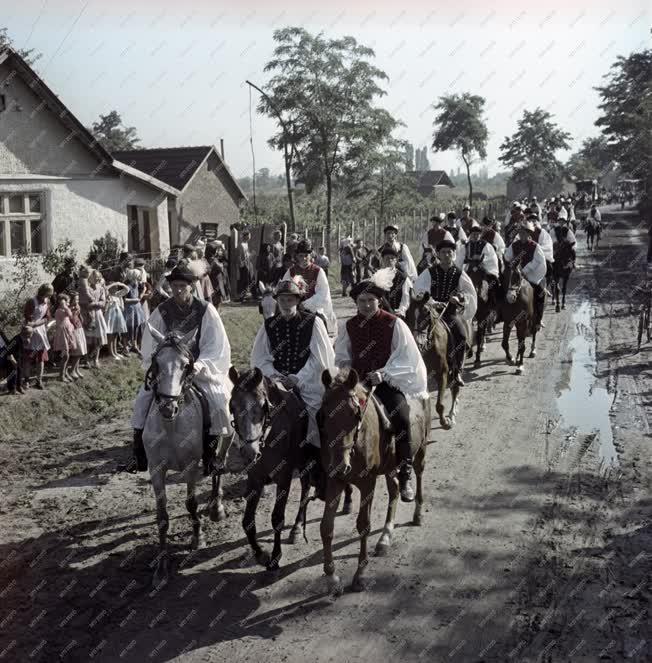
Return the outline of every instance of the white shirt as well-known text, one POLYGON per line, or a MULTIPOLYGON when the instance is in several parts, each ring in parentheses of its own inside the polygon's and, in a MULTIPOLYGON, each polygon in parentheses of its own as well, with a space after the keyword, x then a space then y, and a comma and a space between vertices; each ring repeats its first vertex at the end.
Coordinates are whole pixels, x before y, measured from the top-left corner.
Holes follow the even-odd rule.
MULTIPOLYGON (((427 379, 427 370, 413 336, 406 324, 400 319, 395 320, 391 344, 391 354, 384 368, 380 370, 383 380, 400 391, 408 398, 428 398, 427 379)), ((352 352, 350 339, 346 325, 342 325, 335 343, 335 362, 338 368, 350 367, 352 362, 352 352)), ((361 381, 367 376, 360 376, 361 381)))
MULTIPOLYGON (((499 274, 498 263, 498 258, 495 250, 492 244, 485 241, 485 245, 482 250, 481 261, 480 265, 485 272, 498 278, 499 274)), ((470 246, 470 242, 466 247, 466 257, 469 258, 468 253, 470 246)), ((469 266, 468 262, 466 266, 468 271, 469 266)))
POLYGON ((539 239, 537 243, 541 248, 544 254, 546 261, 550 262, 554 262, 553 241, 549 233, 539 225, 536 227, 540 229, 539 239))
POLYGON ((392 246, 398 251, 400 245, 400 253, 398 262, 406 276, 414 282, 417 277, 417 272, 415 264, 407 244, 395 241, 392 246))
MULTIPOLYGON (((460 315, 465 321, 470 322, 473 318, 477 309, 477 294, 475 288, 468 275, 462 271, 458 285, 458 291, 464 295, 465 301, 464 311, 460 315)), ((431 287, 431 279, 430 270, 426 268, 419 276, 414 287, 415 294, 418 295, 426 292, 430 293, 431 287)))
MULTIPOLYGON (((536 248, 532 259, 522 270, 524 276, 532 285, 538 285, 545 277, 547 268, 545 256, 540 246, 536 243, 536 248)), ((510 262, 514 259, 513 244, 506 249, 505 256, 505 261, 510 262)))

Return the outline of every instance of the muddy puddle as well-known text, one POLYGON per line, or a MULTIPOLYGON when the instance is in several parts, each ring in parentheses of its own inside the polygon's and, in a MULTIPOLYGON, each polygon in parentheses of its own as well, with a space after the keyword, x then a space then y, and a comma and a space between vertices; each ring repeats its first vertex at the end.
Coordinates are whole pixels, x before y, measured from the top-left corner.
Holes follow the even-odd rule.
POLYGON ((561 419, 559 423, 562 428, 568 430, 570 440, 579 442, 578 452, 582 455, 592 445, 597 445, 601 466, 601 474, 607 474, 619 465, 617 452, 615 448, 609 414, 615 395, 597 384, 596 369, 596 340, 592 321, 593 311, 590 302, 584 302, 572 316, 572 325, 575 329, 575 335, 567 347, 572 359, 569 384, 563 389, 556 403, 561 419))

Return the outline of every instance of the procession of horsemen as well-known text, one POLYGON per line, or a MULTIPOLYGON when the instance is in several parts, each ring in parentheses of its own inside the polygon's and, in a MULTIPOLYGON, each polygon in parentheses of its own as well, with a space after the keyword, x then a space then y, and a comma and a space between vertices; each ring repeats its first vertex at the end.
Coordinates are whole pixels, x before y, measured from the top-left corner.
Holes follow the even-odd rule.
MULTIPOLYGON (((351 485, 361 491, 357 526, 360 537, 360 557, 352 587, 362 589, 367 565, 367 542, 376 477, 385 476, 390 504, 376 552, 383 555, 390 546, 398 500, 414 504, 413 525, 420 525, 426 449, 431 437, 431 391, 437 391, 435 411, 444 430, 455 425, 457 394, 465 386, 464 369, 476 345, 475 363, 479 365, 486 335, 502 322, 502 344, 508 362, 522 373, 526 338, 532 338, 530 356, 536 353, 536 334, 543 328, 546 297, 554 295, 556 312, 565 306, 566 285, 575 260, 577 218, 571 201, 553 198, 542 205, 535 199, 513 203, 502 224, 490 216, 476 221, 466 205, 459 218, 454 212, 433 215, 420 243, 422 254, 416 263, 396 224, 386 225, 377 268, 354 283, 349 295, 357 310, 351 318, 337 320, 325 271, 313 261, 313 247, 308 239, 297 243, 293 262, 273 291, 275 307, 266 313, 252 346, 249 367, 240 371, 232 365, 230 344, 217 308, 196 296, 196 274, 181 262, 166 276, 172 294, 151 313, 143 335, 141 349, 146 376, 135 401, 132 423, 134 430, 132 472, 149 471, 156 498, 160 551, 154 582, 164 581, 168 574, 166 472, 181 472, 188 488, 186 505, 193 524, 192 548, 201 547, 203 538, 195 489, 203 474, 212 480, 209 514, 214 521, 225 517, 221 483, 230 446, 236 443, 246 463, 247 485, 243 526, 256 560, 270 569, 278 568, 282 554, 281 538, 291 481, 298 476, 302 494, 289 541, 294 542, 306 523, 306 510, 310 501, 324 502, 320 533, 324 549, 324 571, 335 590, 338 584, 332 552, 334 517, 343 495, 345 512, 351 510, 351 485), (278 486, 272 516, 274 547, 269 554, 257 542, 255 513, 266 483, 278 486), (517 356, 510 355, 509 338, 512 328, 517 332, 517 356), (442 401, 449 389, 454 403, 446 415, 442 401)), ((592 208, 584 229, 595 220, 599 224, 599 210, 592 208)))

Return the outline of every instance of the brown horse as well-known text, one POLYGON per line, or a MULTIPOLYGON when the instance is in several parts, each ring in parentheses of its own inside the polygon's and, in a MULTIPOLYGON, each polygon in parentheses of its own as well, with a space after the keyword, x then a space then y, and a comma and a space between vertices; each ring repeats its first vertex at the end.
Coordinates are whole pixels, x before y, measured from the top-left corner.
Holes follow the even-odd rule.
MULTIPOLYGON (((360 539, 358 566, 352 584, 353 591, 363 591, 364 577, 368 562, 367 539, 371 530, 370 519, 376 479, 380 475, 385 475, 389 496, 388 508, 384 528, 376 547, 376 555, 386 554, 391 543, 399 491, 396 473, 397 466, 392 432, 385 428, 370 394, 358 381, 358 373, 353 369, 344 369, 333 379, 329 371, 322 373, 322 381, 326 388, 319 416, 322 439, 322 462, 328 474, 324 512, 320 528, 324 552, 324 569, 331 593, 340 594, 342 590, 340 579, 336 576, 332 548, 335 515, 341 494, 347 484, 352 484, 360 490, 360 507, 356 523, 360 539)), ((411 412, 413 465, 417 480, 416 501, 412 524, 421 526, 421 511, 423 502, 422 477, 425 465, 426 442, 430 424, 430 400, 408 399, 411 412)))
POLYGON ((409 307, 406 312, 405 321, 412 333, 425 363, 429 379, 434 375, 437 385, 437 394, 436 409, 442 428, 449 430, 455 423, 457 411, 457 401, 459 393, 459 386, 450 380, 450 387, 452 398, 451 408, 447 417, 444 413, 443 400, 446 390, 449 385, 450 369, 448 359, 448 332, 439 312, 431 305, 429 292, 416 296, 412 295, 409 307))
POLYGON ((281 556, 281 533, 285 523, 285 511, 294 470, 298 470, 301 483, 300 506, 288 542, 293 544, 301 530, 301 523, 305 521, 305 512, 309 487, 309 459, 303 447, 306 439, 308 420, 304 405, 294 393, 282 390, 262 374, 258 367, 240 374, 233 365, 228 374, 234 385, 229 406, 234 418, 232 425, 243 445, 241 450, 248 464, 247 475, 246 506, 242 524, 257 562, 271 570, 278 569, 281 556), (274 532, 274 542, 271 556, 261 548, 257 541, 255 518, 257 508, 264 486, 270 483, 276 483, 276 499, 272 513, 272 524, 274 532))
POLYGON ((516 373, 520 375, 523 371, 523 361, 528 333, 532 335, 531 357, 536 356, 536 328, 534 322, 535 315, 534 308, 534 293, 531 284, 523 277, 519 266, 513 267, 506 262, 502 277, 503 297, 499 304, 503 321, 503 330, 502 347, 506 354, 507 363, 511 365, 516 364, 516 373), (515 363, 510 351, 509 346, 509 339, 512 327, 516 328, 518 343, 518 349, 515 363))
POLYGON ((565 309, 565 302, 569 278, 574 268, 575 252, 573 246, 567 242, 561 242, 554 245, 555 262, 553 264, 553 270, 552 289, 556 312, 560 312, 560 309, 565 309), (560 304, 560 289, 561 291, 561 307, 560 304))
POLYGON ((467 273, 476 290, 477 298, 477 310, 474 318, 477 324, 477 329, 475 338, 476 350, 475 365, 478 366, 481 362, 481 355, 486 347, 486 334, 491 332, 496 316, 496 308, 491 293, 491 284, 484 272, 481 268, 471 265, 467 273))

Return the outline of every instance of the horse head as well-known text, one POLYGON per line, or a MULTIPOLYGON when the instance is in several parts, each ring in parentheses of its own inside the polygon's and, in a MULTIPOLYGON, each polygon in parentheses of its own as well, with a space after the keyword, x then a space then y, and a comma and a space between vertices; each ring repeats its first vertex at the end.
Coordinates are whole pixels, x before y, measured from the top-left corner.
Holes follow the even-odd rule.
POLYGON ((322 382, 325 388, 322 405, 316 417, 321 431, 322 448, 327 450, 327 469, 330 476, 345 479, 352 471, 351 461, 366 405, 367 393, 358 383, 359 377, 355 369, 342 369, 334 379, 327 369, 322 374, 322 382))
POLYGON ((519 265, 513 266, 506 262, 503 274, 503 286, 505 298, 508 304, 512 304, 516 301, 522 285, 522 273, 519 265))
POLYGON ((233 365, 229 371, 229 377, 234 386, 232 392, 229 408, 233 417, 232 426, 243 443, 241 451, 247 463, 259 460, 271 422, 271 408, 267 384, 262 372, 258 367, 240 373, 233 365))
POLYGON ((153 390, 155 399, 162 417, 167 420, 174 420, 177 416, 190 386, 194 375, 194 358, 190 345, 196 334, 196 330, 183 334, 174 331, 164 335, 147 323, 150 333, 157 344, 151 358, 151 364, 146 376, 146 385, 153 390))
POLYGON ((430 303, 431 296, 428 291, 418 295, 411 295, 410 303, 405 316, 405 321, 413 336, 421 353, 428 349, 430 342, 430 338, 434 322, 434 311, 430 303))

